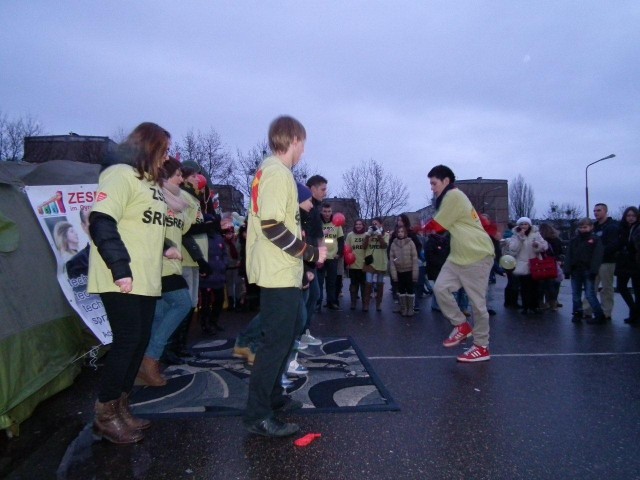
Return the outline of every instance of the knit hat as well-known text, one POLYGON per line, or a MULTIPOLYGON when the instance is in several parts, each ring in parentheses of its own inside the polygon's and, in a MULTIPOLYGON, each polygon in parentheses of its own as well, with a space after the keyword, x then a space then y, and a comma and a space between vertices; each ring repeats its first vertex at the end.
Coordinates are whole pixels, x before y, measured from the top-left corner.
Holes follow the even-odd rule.
POLYGON ((308 187, 303 184, 299 182, 296 182, 298 194, 298 204, 302 203, 307 200, 311 199, 312 195, 311 191, 308 187))
POLYGON ((530 218, 526 217, 522 217, 517 220, 517 225, 523 224, 525 223, 529 225, 532 225, 530 218))

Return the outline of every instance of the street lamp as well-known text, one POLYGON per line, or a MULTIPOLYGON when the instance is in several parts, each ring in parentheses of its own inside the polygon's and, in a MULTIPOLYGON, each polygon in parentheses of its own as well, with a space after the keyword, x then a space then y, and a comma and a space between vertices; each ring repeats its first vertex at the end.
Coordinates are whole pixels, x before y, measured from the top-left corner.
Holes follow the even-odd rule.
POLYGON ((588 179, 588 169, 590 166, 605 160, 613 158, 617 155, 611 154, 607 156, 593 162, 587 165, 585 169, 585 182, 586 204, 586 214, 589 218, 589 202, 588 179))

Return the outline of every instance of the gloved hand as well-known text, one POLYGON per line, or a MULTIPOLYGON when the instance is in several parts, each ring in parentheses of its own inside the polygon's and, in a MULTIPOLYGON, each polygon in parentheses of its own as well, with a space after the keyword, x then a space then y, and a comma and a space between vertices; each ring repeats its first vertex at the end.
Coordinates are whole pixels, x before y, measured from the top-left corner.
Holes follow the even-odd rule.
POLYGON ((204 276, 207 276, 213 273, 213 271, 209 264, 203 259, 202 258, 198 260, 197 259, 197 263, 199 268, 199 273, 204 276))

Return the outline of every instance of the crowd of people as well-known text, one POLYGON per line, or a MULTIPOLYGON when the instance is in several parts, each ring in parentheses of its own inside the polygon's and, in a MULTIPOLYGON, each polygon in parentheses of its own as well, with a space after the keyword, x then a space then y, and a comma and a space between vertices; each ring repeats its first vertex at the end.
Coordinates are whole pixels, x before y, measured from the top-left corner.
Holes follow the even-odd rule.
MULTIPOLYGON (((134 383, 157 387, 167 384, 160 363, 179 363, 186 354, 188 328, 197 310, 203 335, 214 335, 223 329, 219 321, 223 311, 248 307, 248 292, 259 292, 259 312, 236 340, 232 355, 245 359, 252 368, 244 426, 251 433, 271 437, 290 436, 299 430, 297 425, 280 421, 275 414, 295 410, 303 406, 285 393, 290 377, 309 373, 297 360, 298 351, 323 342, 312 334, 314 315, 323 309, 339 314, 344 278, 348 278, 349 309, 368 312, 373 299, 377 313, 381 311, 387 275, 399 315, 411 318, 419 308, 417 299, 432 294, 431 310, 440 312, 452 324, 452 331, 443 341, 444 347, 454 347, 470 336, 474 344, 456 359, 462 362, 489 361, 490 316, 496 313, 492 305, 495 275, 507 275, 504 307, 520 308, 525 315, 557 310, 559 286, 564 277, 571 278, 573 322, 605 323, 612 318, 614 283, 630 310, 626 323, 640 323, 640 236, 638 208, 627 207, 620 223, 607 216, 607 206, 599 202, 594 209, 596 222, 583 218, 565 250, 556 230, 548 223, 537 227, 525 216, 500 235, 488 217, 477 214, 467 196, 456 186, 454 171, 441 164, 429 170, 428 177, 435 200, 435 216, 425 225, 413 227, 406 213, 399 216, 391 232, 385 230, 382 218, 356 219, 345 234, 344 217, 325 202, 328 180, 319 174, 309 178, 305 185, 296 182, 291 171, 303 156, 306 132, 301 122, 285 115, 271 122, 268 139, 272 155, 264 159, 254 176, 247 222, 238 229, 213 208, 207 182, 196 170, 169 156, 171 134, 154 123, 143 123, 133 131, 101 171, 95 205, 83 215, 94 247, 79 252, 77 236, 65 225, 56 226, 55 237, 60 250, 68 251, 70 259, 88 253, 88 292, 100 294, 113 331, 113 343, 107 357, 95 406, 94 433, 118 445, 139 442, 151 422, 133 416, 127 401, 134 383), (544 256, 553 258, 554 273, 540 281, 533 275, 531 260, 544 256)), ((69 262, 66 269, 74 271, 76 262, 69 262)))

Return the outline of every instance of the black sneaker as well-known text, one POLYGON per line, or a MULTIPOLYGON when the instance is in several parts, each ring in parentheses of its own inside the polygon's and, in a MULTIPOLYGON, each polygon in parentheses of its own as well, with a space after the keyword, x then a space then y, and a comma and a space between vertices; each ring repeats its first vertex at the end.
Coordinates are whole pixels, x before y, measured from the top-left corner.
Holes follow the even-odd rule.
POLYGON ((574 312, 572 316, 572 322, 575 323, 581 323, 582 321, 582 312, 574 312))
POLYGON ((327 308, 331 310, 337 311, 341 311, 342 310, 340 306, 336 304, 327 304, 327 308))
POLYGON ((287 395, 283 397, 283 402, 278 405, 271 407, 275 412, 279 412, 286 413, 295 411, 301 409, 303 406, 302 402, 293 399, 287 395))
POLYGON ((300 429, 297 424, 289 423, 285 423, 275 418, 267 418, 269 419, 262 420, 249 425, 245 425, 246 430, 250 433, 267 437, 284 437, 292 435, 298 432, 300 429))
POLYGON ((595 316, 595 317, 587 319, 586 322, 588 324, 597 325, 606 324, 607 322, 606 317, 604 316, 595 316))

